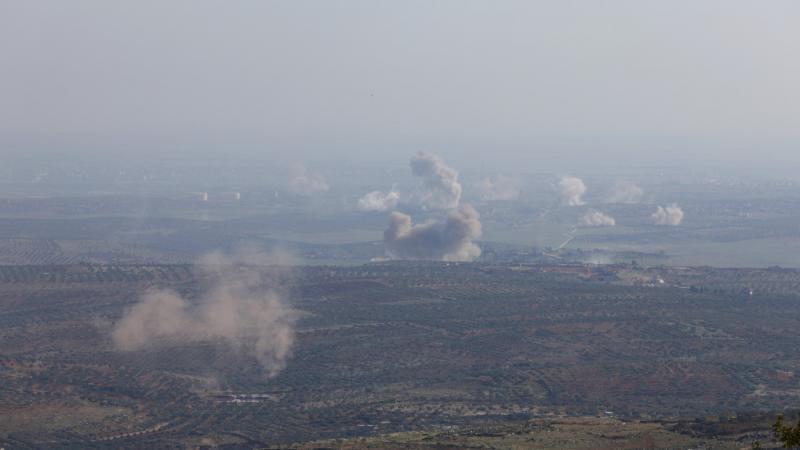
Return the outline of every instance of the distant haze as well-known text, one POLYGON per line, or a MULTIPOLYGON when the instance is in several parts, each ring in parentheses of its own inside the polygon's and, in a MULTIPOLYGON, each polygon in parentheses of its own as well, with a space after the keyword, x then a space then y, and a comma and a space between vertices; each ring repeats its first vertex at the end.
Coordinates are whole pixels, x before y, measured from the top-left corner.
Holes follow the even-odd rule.
POLYGON ((763 2, 726 0, 690 1, 503 1, 350 1, 330 2, 288 1, 45 1, 11 0, 0 3, 0 152, 5 155, 31 150, 60 154, 70 152, 102 155, 177 154, 290 159, 299 155, 405 159, 413 150, 433 151, 465 170, 481 164, 545 159, 572 162, 695 159, 771 163, 800 154, 800 83, 800 2, 791 0, 763 2))

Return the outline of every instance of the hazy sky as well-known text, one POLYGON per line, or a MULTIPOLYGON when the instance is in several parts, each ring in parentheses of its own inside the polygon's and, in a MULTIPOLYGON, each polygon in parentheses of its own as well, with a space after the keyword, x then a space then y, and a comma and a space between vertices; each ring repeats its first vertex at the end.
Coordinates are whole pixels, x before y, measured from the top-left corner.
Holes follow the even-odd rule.
POLYGON ((438 151, 447 157, 513 155, 558 158, 634 155, 783 158, 800 154, 800 3, 796 1, 495 1, 157 1, 70 1, 0 0, 0 145, 6 154, 34 148, 63 152, 89 150, 120 155, 142 150, 271 156, 290 153, 396 155, 405 159, 416 149, 438 151))

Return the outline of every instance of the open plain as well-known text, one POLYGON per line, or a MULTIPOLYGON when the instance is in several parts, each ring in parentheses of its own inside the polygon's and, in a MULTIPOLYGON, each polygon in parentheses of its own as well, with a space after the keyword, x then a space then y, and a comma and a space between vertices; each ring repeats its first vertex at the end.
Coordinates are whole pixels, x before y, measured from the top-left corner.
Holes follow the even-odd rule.
MULTIPOLYGON (((800 272, 787 269, 715 269, 711 268, 569 265, 390 262, 345 267, 309 266, 293 268, 287 295, 299 316, 294 347, 284 370, 272 378, 257 362, 223 340, 165 341, 137 351, 122 351, 113 346, 110 334, 124 313, 151 287, 171 288, 193 301, 203 289, 203 274, 192 265, 98 265, 2 266, 0 274, 0 440, 7 448, 121 447, 225 445, 246 448, 334 438, 369 437, 412 431, 439 433, 548 419, 601 417, 612 421, 688 423, 699 418, 715 423, 748 414, 761 414, 759 423, 736 437, 745 441, 764 434, 773 412, 795 407, 799 394, 800 359, 792 343, 798 338, 800 272)), ((678 437, 681 428, 658 426, 678 437)))

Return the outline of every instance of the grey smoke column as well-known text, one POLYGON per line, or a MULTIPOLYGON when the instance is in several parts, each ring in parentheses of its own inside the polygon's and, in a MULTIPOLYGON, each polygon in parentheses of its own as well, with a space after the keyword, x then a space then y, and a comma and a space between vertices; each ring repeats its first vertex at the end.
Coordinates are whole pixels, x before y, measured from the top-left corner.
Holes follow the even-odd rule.
POLYGON ((263 256, 254 252, 233 257, 216 254, 207 255, 196 266, 204 280, 209 281, 209 287, 196 304, 191 303, 172 290, 156 289, 148 291, 124 316, 113 331, 112 338, 116 348, 125 351, 134 351, 154 347, 222 339, 243 355, 255 358, 264 368, 270 376, 274 376, 284 368, 294 341, 294 325, 298 313, 286 304, 280 284, 288 274, 288 269, 282 265, 288 260, 283 256, 263 256))
POLYGON ((410 216, 399 212, 393 212, 390 217, 389 227, 384 233, 384 240, 387 256, 397 259, 420 259, 454 261, 470 261, 480 256, 481 249, 471 241, 481 236, 481 224, 479 220, 479 215, 471 205, 465 203, 460 209, 449 212, 443 221, 431 222, 414 225, 410 216))
POLYGON ((558 185, 562 204, 570 206, 579 206, 584 204, 582 197, 585 193, 587 189, 583 181, 579 178, 571 176, 562 176, 558 185))
POLYGON ((422 199, 423 206, 438 209, 449 209, 458 207, 462 192, 462 187, 458 180, 458 172, 445 164, 442 158, 434 154, 419 152, 410 160, 410 166, 414 175, 422 179, 423 184, 427 190, 422 199))
POLYGON ((666 207, 658 206, 656 211, 651 216, 651 220, 657 225, 677 226, 681 224, 684 217, 684 213, 678 205, 674 204, 666 207))

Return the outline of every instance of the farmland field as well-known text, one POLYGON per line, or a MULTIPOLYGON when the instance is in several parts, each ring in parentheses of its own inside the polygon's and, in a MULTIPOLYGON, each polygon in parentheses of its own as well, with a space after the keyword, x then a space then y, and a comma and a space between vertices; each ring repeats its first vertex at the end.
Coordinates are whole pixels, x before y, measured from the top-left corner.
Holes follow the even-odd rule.
POLYGON ((199 446, 202 441, 243 447, 411 431, 438 433, 444 430, 510 424, 546 418, 609 416, 630 422, 676 420, 776 411, 797 404, 800 361, 793 344, 798 338, 800 272, 788 269, 733 269, 563 265, 416 263, 376 263, 353 267, 311 266, 294 268, 289 295, 292 308, 301 312, 294 348, 284 370, 271 379, 257 363, 222 340, 164 342, 138 351, 117 350, 109 335, 124 312, 150 287, 169 287, 194 300, 203 289, 203 274, 192 265, 53 265, 0 267, 0 439, 8 448, 111 445, 139 448, 155 442, 199 446))

